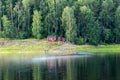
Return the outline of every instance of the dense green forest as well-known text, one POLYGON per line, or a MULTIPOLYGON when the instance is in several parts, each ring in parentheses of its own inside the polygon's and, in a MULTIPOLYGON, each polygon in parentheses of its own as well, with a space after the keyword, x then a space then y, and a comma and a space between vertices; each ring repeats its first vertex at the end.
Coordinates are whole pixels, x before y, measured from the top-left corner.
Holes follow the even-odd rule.
POLYGON ((92 44, 103 44, 120 43, 120 1, 118 0, 0 0, 0 36, 1 38, 20 39, 24 39, 33 37, 39 39, 45 38, 49 35, 53 35, 58 36, 65 37, 67 41, 78 44, 83 44, 87 43, 92 44))

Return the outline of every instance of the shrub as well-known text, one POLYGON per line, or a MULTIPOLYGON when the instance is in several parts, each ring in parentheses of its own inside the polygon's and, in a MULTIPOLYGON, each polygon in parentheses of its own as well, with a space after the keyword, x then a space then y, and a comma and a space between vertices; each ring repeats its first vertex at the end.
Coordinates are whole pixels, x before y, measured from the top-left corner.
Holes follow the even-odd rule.
POLYGON ((82 37, 76 39, 76 44, 81 45, 85 44, 84 38, 80 38, 82 37))
POLYGON ((23 31, 19 32, 19 33, 17 37, 19 39, 25 39, 29 37, 29 34, 27 32, 23 31))
POLYGON ((89 43, 92 45, 98 45, 99 43, 97 40, 91 39, 89 43))
POLYGON ((3 33, 4 32, 0 31, 0 38, 3 38, 3 33))

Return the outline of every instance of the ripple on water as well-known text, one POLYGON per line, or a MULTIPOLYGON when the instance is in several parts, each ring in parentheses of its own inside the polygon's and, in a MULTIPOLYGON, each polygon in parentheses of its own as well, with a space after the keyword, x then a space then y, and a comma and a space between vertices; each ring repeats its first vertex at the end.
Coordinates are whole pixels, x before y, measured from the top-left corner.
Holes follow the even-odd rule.
POLYGON ((33 62, 39 62, 49 60, 64 59, 69 59, 67 58, 71 59, 74 58, 72 59, 77 58, 86 57, 90 57, 95 56, 95 54, 87 53, 76 53, 78 54, 70 55, 58 56, 46 57, 38 58, 40 57, 36 58, 38 57, 32 59, 33 62))

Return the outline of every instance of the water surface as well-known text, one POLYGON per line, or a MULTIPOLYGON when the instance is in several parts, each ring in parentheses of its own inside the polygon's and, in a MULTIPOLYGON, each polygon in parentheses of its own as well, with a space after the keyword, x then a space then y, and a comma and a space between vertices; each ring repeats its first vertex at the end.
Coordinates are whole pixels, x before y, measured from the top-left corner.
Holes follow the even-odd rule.
POLYGON ((20 58, 22 59, 0 59, 0 80, 120 80, 120 56, 118 55, 98 55, 71 55, 67 56, 53 57, 48 57, 28 59, 20 58))

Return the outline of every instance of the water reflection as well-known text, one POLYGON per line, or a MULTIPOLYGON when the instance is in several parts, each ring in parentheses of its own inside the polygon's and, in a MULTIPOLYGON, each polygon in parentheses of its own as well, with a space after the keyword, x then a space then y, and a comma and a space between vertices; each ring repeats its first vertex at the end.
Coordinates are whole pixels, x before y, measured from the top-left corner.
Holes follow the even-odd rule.
POLYGON ((35 58, 37 59, 18 59, 17 62, 14 58, 13 60, 0 59, 0 80, 120 80, 120 76, 119 78, 120 72, 120 56, 99 56, 95 55, 90 57, 82 57, 78 55, 76 56, 71 55, 73 56, 66 56, 54 58, 51 57, 43 60, 44 59, 35 58))

